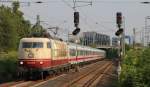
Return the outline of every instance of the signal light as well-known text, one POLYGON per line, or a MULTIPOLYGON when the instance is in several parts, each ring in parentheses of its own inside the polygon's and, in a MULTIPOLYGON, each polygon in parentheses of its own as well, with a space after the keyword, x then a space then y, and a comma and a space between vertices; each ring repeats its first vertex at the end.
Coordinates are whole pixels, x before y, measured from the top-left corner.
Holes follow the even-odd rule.
POLYGON ((119 29, 121 27, 122 21, 122 13, 121 12, 117 12, 116 15, 116 24, 117 22, 119 29))
POLYGON ((121 12, 117 12, 116 16, 117 18, 116 22, 118 23, 116 24, 121 24, 122 22, 122 13, 121 12))
POLYGON ((75 27, 77 27, 79 23, 79 12, 74 12, 74 21, 75 27))
POLYGON ((73 35, 77 35, 80 31, 80 28, 76 28, 72 33, 73 35))
POLYGON ((117 36, 118 36, 123 33, 123 29, 122 28, 118 30, 115 34, 117 36))

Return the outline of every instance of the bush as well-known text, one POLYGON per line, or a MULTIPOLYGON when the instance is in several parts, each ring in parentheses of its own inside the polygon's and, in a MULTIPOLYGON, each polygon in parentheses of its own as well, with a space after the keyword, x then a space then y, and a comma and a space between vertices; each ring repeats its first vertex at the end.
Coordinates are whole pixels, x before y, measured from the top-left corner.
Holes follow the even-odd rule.
POLYGON ((8 81, 14 80, 15 78, 17 67, 17 52, 13 51, 12 52, 4 53, 0 54, 0 83, 8 81))
POLYGON ((122 71, 120 77, 120 87, 150 87, 150 49, 138 50, 132 50, 134 49, 130 50, 127 53, 127 54, 122 63, 122 71))

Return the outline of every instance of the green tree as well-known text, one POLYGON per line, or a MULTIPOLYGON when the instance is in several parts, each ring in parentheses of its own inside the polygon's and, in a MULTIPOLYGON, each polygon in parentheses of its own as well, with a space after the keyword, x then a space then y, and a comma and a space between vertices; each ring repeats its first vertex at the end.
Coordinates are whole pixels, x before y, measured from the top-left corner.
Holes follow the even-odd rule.
POLYGON ((1 5, 3 6, 0 6, 0 51, 4 51, 13 50, 17 48, 19 40, 24 37, 25 37, 29 36, 31 28, 31 26, 30 22, 24 19, 23 14, 22 12, 18 10, 19 6, 19 3, 18 2, 14 2, 12 8, 1 5))
POLYGON ((1 20, 0 24, 0 28, 1 34, 0 35, 1 39, 0 44, 1 48, 6 49, 12 49, 16 47, 15 43, 16 45, 16 39, 14 39, 18 37, 15 35, 17 35, 14 23, 15 21, 16 20, 12 20, 12 18, 14 15, 11 11, 11 9, 7 7, 6 9, 3 5, 1 8, 0 6, 0 14, 1 12, 0 16, 0 20, 1 20))
POLYGON ((19 16, 23 18, 22 15, 23 17, 23 13, 20 11, 19 10, 20 5, 18 1, 14 1, 12 4, 12 9, 13 13, 14 13, 19 16))

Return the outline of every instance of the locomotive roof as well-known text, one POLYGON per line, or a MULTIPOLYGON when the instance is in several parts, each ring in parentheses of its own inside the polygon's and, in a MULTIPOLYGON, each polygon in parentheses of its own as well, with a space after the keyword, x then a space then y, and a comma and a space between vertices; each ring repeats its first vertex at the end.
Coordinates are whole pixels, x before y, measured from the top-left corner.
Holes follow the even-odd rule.
POLYGON ((38 42, 36 41, 40 42, 49 41, 51 40, 47 38, 37 38, 33 37, 35 38, 23 38, 22 37, 21 42, 38 42))

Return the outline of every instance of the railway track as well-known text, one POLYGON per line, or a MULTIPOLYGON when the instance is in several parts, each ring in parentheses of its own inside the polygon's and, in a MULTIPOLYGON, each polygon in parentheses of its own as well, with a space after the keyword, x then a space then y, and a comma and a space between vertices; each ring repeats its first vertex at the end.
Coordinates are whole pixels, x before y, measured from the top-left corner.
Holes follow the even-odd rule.
POLYGON ((98 67, 95 68, 89 72, 84 74, 85 75, 82 75, 75 79, 70 83, 64 85, 63 87, 91 87, 97 84, 97 83, 103 76, 105 72, 107 72, 112 65, 112 63, 110 62, 103 65, 103 66, 98 68, 98 67))
POLYGON ((97 84, 97 82, 101 79, 102 79, 103 76, 105 72, 107 72, 112 65, 112 62, 111 61, 103 60, 105 61, 100 61, 86 66, 81 68, 80 67, 80 72, 70 72, 66 74, 64 74, 64 75, 52 80, 48 80, 42 83, 40 83, 36 85, 33 86, 35 87, 50 87, 48 86, 53 87, 90 87, 97 84))
POLYGON ((43 80, 39 80, 25 81, 24 80, 18 81, 9 82, 1 84, 0 83, 0 87, 32 87, 32 86, 37 84, 40 83, 45 82, 43 81, 50 80, 56 78, 57 78, 62 75, 60 74, 56 76, 52 76, 47 78, 43 80))
POLYGON ((13 81, 15 82, 9 82, 1 84, 0 83, 0 87, 17 87, 22 86, 30 82, 28 81, 15 81, 17 82, 13 81))
POLYGON ((105 61, 100 61, 86 66, 81 68, 80 70, 82 71, 78 72, 70 72, 61 74, 56 76, 50 77, 44 80, 29 81, 25 81, 13 82, 1 85, 0 86, 1 87, 50 87, 48 86, 55 87, 93 87, 96 83, 97 85, 97 83, 109 69, 111 67, 112 63, 111 61, 107 61, 103 60, 105 61))
POLYGON ((112 64, 108 64, 104 69, 104 70, 101 71, 101 70, 92 78, 83 85, 83 87, 95 87, 96 84, 100 81, 107 71, 111 68, 112 64))

